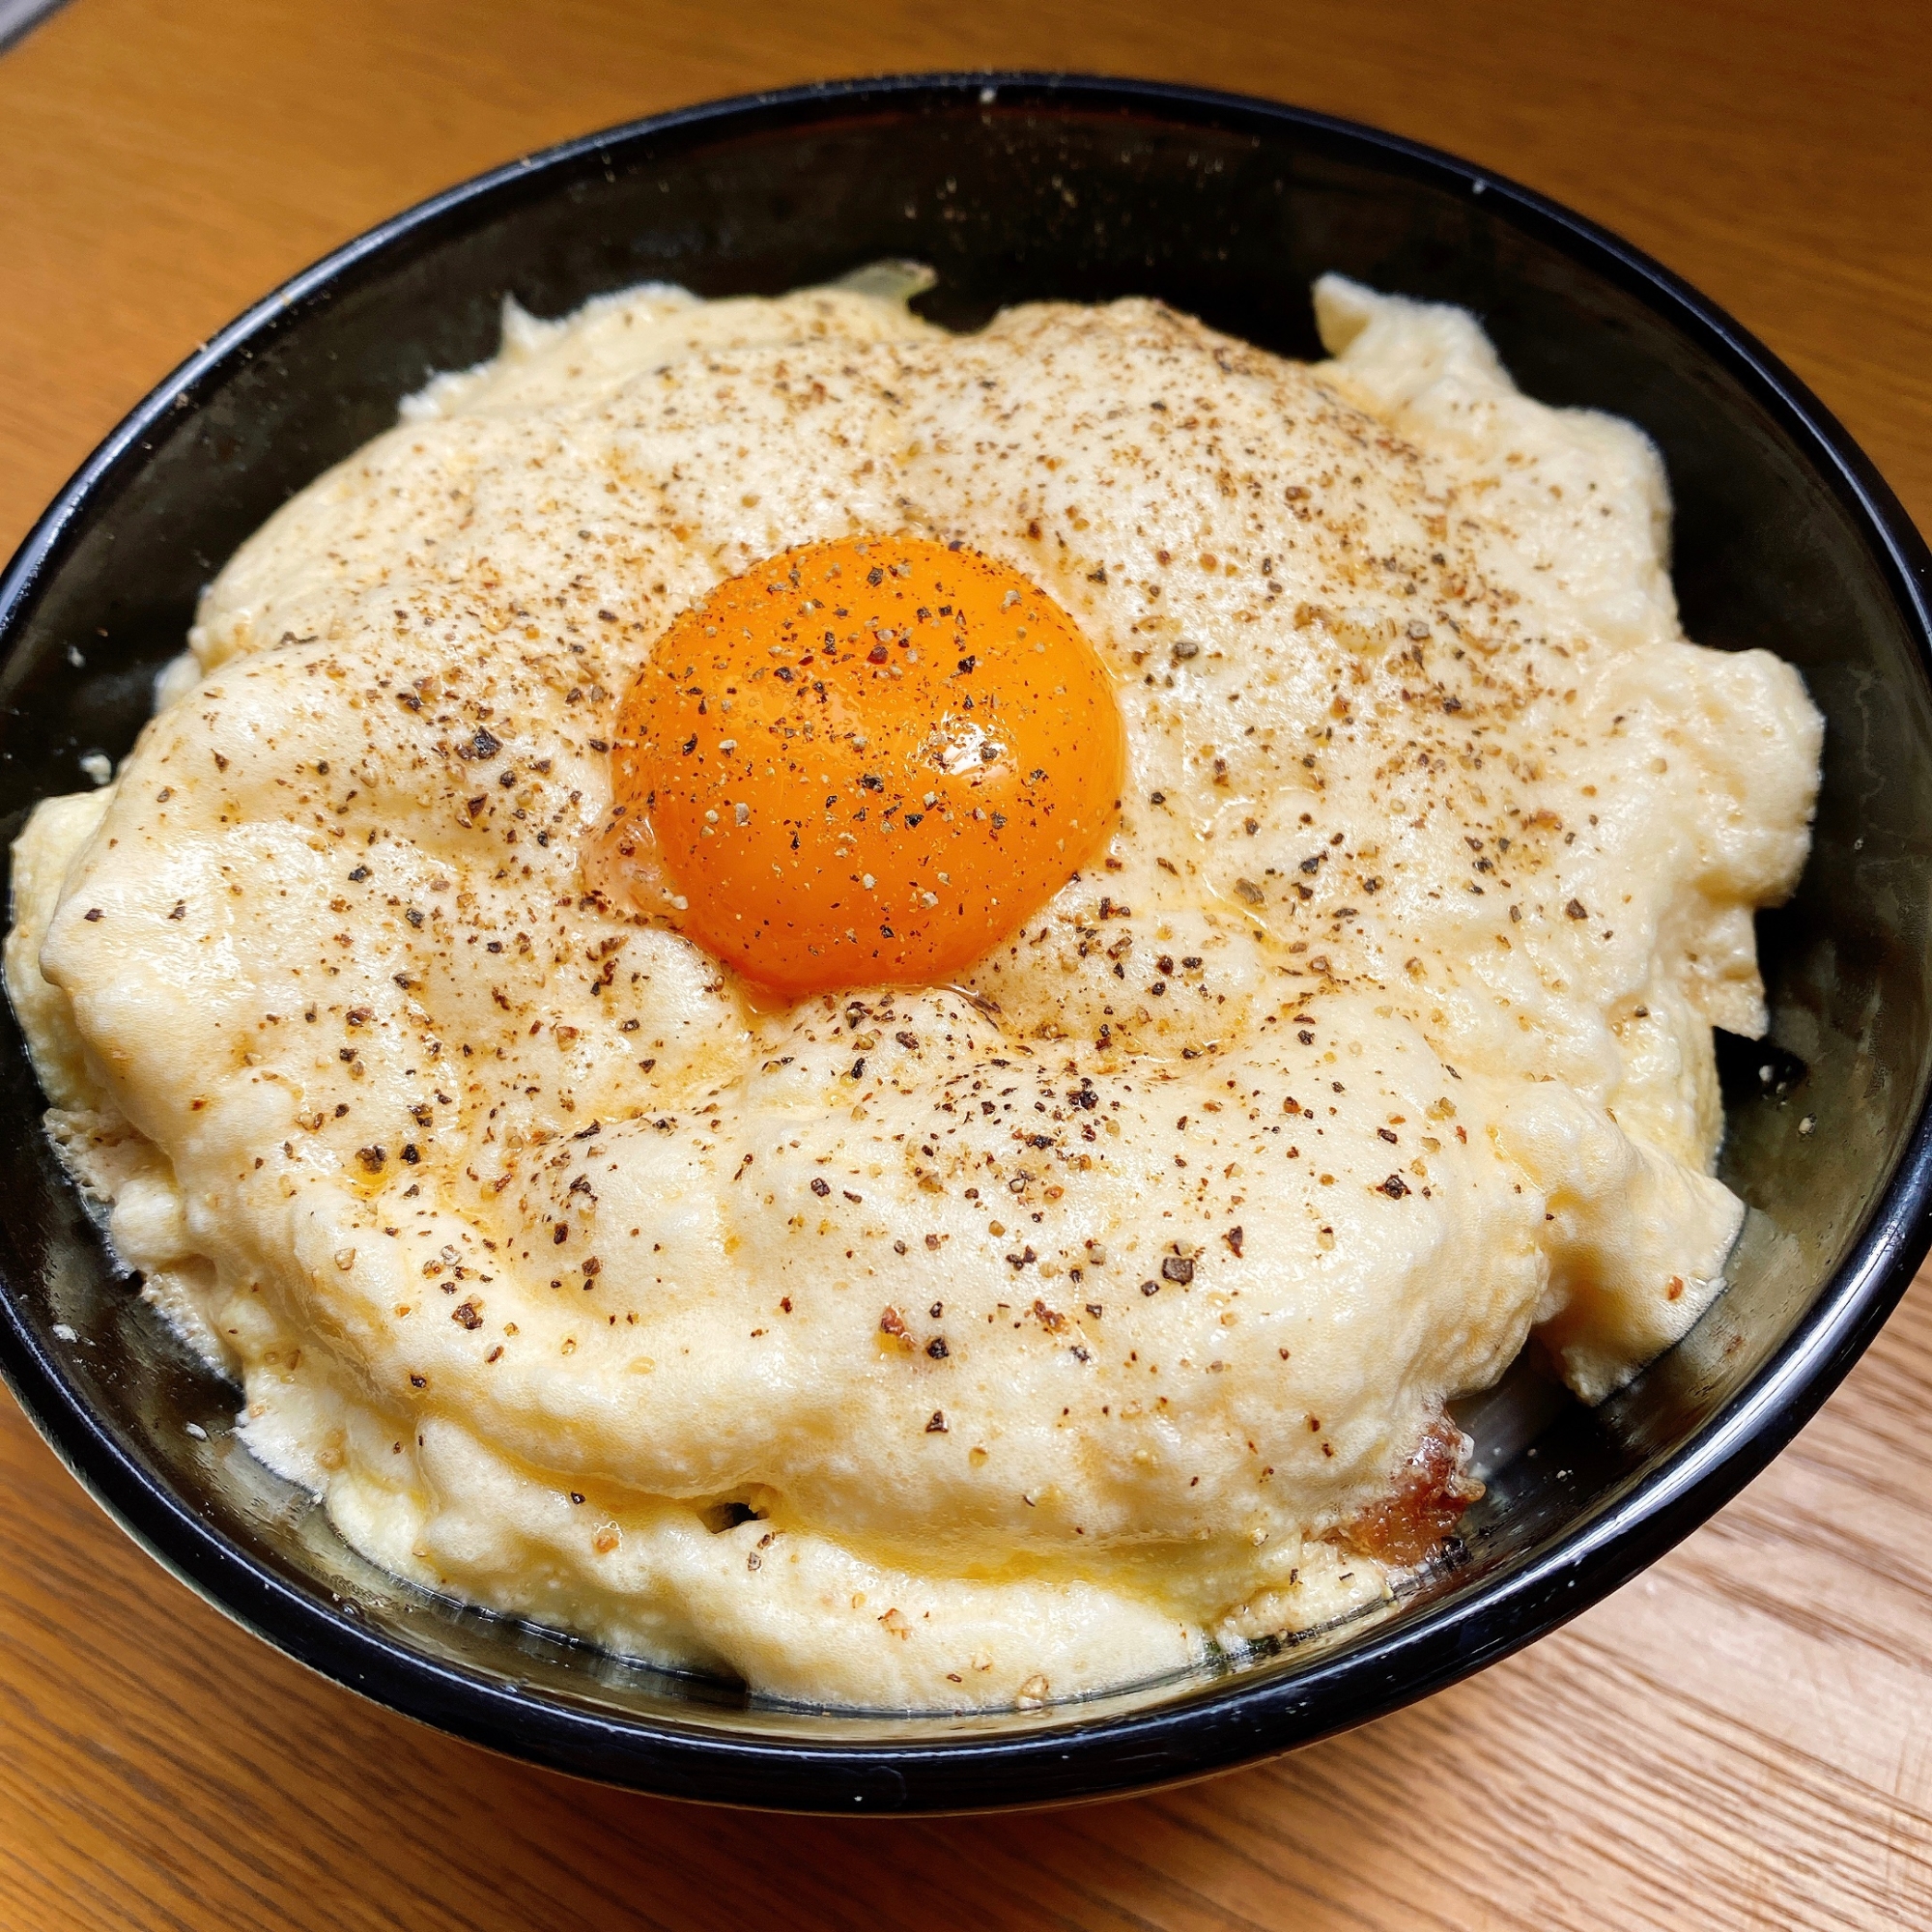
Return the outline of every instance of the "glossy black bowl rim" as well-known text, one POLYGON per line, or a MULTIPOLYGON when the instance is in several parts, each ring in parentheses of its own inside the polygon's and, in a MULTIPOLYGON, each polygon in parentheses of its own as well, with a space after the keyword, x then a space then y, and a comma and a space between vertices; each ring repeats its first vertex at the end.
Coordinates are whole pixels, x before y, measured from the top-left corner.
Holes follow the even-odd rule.
MULTIPOLYGON (((824 1743, 733 1729, 727 1718, 639 1719, 522 1687, 422 1654, 304 1594, 239 1550, 114 1442, 0 1282, 0 1369, 40 1432, 84 1487, 136 1541, 207 1601, 298 1662, 404 1714, 506 1753, 592 1779, 695 1800, 811 1812, 941 1811, 1076 1802, 1207 1775, 1366 1722, 1503 1658, 1606 1596, 1704 1521, 1764 1468, 1840 1382, 1896 1304, 1932 1239, 1932 1107, 1923 1092, 1902 1155, 1837 1268, 1790 1335, 1719 1414, 1674 1457, 1512 1569, 1288 1673, 1231 1674, 1132 1714, 1050 1710, 1030 1730, 824 1743)), ((1585 218, 1488 170, 1373 128, 1260 99, 1181 85, 1077 74, 989 71, 910 74, 817 83, 688 107, 567 142, 467 181, 365 232, 258 302, 177 368, 102 442, 41 518, 0 581, 0 655, 101 484, 144 461, 156 423, 192 401, 198 384, 274 340, 341 284, 495 198, 509 202, 547 173, 570 169, 618 142, 680 150, 726 137, 995 99, 1004 107, 1159 116, 1174 127, 1258 133, 1288 127, 1314 144, 1459 195, 1493 197, 1515 226, 1625 288, 1727 372, 1806 454, 1864 532, 1932 682, 1932 554, 1870 462, 1805 386, 1737 323, 1659 264, 1585 218)))

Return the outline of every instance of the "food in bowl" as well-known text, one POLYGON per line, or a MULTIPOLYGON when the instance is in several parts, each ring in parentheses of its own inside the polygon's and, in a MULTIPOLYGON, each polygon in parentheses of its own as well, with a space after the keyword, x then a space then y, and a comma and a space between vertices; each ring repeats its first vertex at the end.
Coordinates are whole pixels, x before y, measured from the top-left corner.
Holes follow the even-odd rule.
POLYGON ((1328 362, 1270 356, 1153 302, 1029 305, 953 336, 871 283, 717 303, 651 286, 542 324, 510 309, 496 360, 430 384, 393 429, 288 503, 216 578, 152 723, 109 788, 43 805, 18 842, 7 971, 64 1155, 163 1315, 246 1391, 239 1434, 380 1565, 429 1589, 810 1704, 931 1710, 1043 1702, 1144 1678, 1372 1609, 1437 1549, 1474 1491, 1447 1401, 1493 1382, 1533 1331, 1585 1401, 1618 1388, 1717 1295, 1743 1208, 1710 1172, 1722 1130, 1710 1029, 1763 1030, 1750 913, 1790 892, 1806 851, 1821 724, 1789 666, 1684 640, 1667 577, 1668 497, 1657 454, 1631 425, 1519 395, 1473 319, 1325 278, 1315 294, 1328 362))

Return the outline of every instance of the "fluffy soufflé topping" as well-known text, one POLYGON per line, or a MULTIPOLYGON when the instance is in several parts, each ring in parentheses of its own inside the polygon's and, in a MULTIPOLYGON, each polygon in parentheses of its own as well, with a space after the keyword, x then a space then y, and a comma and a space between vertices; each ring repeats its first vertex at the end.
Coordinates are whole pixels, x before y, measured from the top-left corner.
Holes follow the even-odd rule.
MULTIPOLYGON (((1795 671, 1765 653, 1703 650, 1681 636, 1668 576, 1668 495, 1655 450, 1628 424, 1522 398, 1471 318, 1327 279, 1315 295, 1328 362, 1284 361, 1151 301, 1022 307, 959 337, 857 288, 709 303, 659 287, 600 299, 560 324, 508 312, 501 355, 413 398, 400 423, 286 505, 221 571, 153 721, 110 788, 43 805, 20 840, 7 970, 69 1162, 161 1310, 246 1390, 242 1436, 381 1566, 430 1589, 811 1703, 945 1709, 1044 1701, 1122 1683, 1375 1605, 1450 1525, 1470 1488, 1446 1400, 1492 1383, 1535 1329, 1579 1396, 1598 1401, 1686 1330, 1716 1293, 1744 1210, 1711 1173, 1722 1129, 1710 1029, 1763 1030, 1751 911, 1789 893, 1806 851, 1822 728, 1795 671), (1049 598, 1104 666, 1121 717, 1125 774, 1110 833, 1038 909, 956 978, 774 998, 609 880, 614 743, 624 699, 672 620, 781 553, 842 540, 968 551, 1049 598)), ((907 838, 916 796, 851 837, 907 838)))

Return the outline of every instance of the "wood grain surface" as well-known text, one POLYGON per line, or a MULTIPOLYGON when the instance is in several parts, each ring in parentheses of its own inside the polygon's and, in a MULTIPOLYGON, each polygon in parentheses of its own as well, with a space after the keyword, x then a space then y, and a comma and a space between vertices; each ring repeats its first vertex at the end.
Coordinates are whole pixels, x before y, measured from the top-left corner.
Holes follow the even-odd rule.
MULTIPOLYGON (((1742 1499, 1638 1581, 1520 1658, 1350 1738, 1180 1792, 1067 1812, 974 1821, 820 1824, 688 1809, 566 1782, 419 1729, 311 1676, 226 1624, 125 1542, 0 1399, 0 1928, 866 1926, 1618 1928, 1927 1927, 1932 1912, 1932 1306, 1922 1284, 1823 1415, 1742 1499)), ((1573 5, 1564 0, 989 0, 952 10, 905 0, 558 0, 75 1, 0 59, 0 551, 10 547, 91 445, 159 375, 259 292, 378 217, 488 164, 557 138, 688 100, 810 77, 926 67, 1070 66, 1241 87, 1382 124, 1516 176, 1622 231, 1730 308, 1814 385, 1875 458, 1923 527, 1932 518, 1932 14, 1917 0, 1834 11, 1800 0, 1573 5)))

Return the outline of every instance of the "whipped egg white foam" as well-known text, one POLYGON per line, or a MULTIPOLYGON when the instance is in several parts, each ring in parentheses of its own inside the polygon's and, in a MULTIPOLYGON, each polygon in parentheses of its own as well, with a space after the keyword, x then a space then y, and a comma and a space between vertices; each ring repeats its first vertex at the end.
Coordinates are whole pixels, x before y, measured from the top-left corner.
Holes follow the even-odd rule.
POLYGON ((245 543, 205 596, 185 668, 109 789, 43 804, 18 841, 6 977, 50 1103, 48 1127, 160 1310, 245 1390, 242 1438, 379 1564, 425 1587, 815 1704, 960 1709, 1077 1695, 1375 1604, 1455 1482, 1444 1401, 1492 1382, 1534 1329, 1590 1402, 1682 1334, 1717 1292, 1743 1208, 1710 1173, 1722 1130, 1710 1029, 1763 1030, 1750 914, 1788 894, 1805 858, 1822 727, 1795 671, 1766 653, 1702 650, 1681 635, 1667 571, 1669 500, 1656 451, 1630 424, 1521 397, 1472 318, 1325 279, 1316 292, 1326 363, 1283 361, 1150 301, 1021 307, 958 337, 856 288, 712 303, 647 287, 542 324, 509 309, 498 357, 436 384, 245 543), (775 1008, 689 943, 602 897, 582 864, 611 807, 610 738, 622 691, 670 618, 722 580, 792 545, 871 530, 962 541, 1030 577, 1071 613, 1115 675, 1130 775, 1111 850, 957 986, 873 988, 775 1008))

